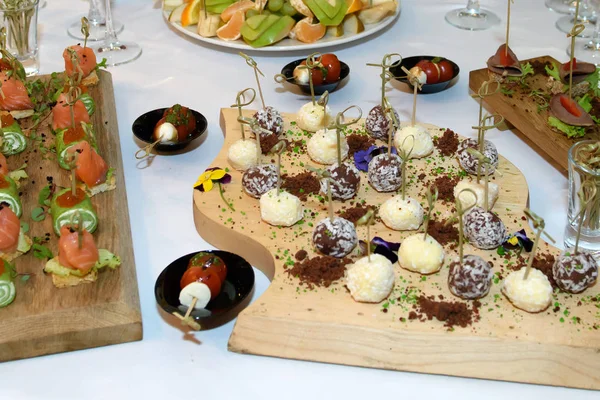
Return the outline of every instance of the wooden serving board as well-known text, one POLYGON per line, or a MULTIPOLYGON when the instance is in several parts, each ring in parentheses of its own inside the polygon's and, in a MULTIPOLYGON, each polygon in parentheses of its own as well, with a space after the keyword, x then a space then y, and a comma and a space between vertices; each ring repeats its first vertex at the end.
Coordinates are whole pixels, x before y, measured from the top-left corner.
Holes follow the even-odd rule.
MULTIPOLYGON (((44 261, 34 257, 32 252, 22 256, 15 261, 17 272, 31 274, 29 281, 22 281, 18 276, 15 281, 17 293, 15 301, 6 308, 0 308, 0 361, 11 360, 140 340, 142 336, 142 324, 124 177, 111 73, 100 71, 100 84, 89 91, 96 103, 96 110, 92 117, 100 153, 109 165, 115 168, 117 187, 114 191, 97 195, 92 198, 99 217, 99 227, 94 235, 98 248, 106 248, 120 256, 123 265, 114 271, 102 271, 96 282, 71 288, 55 289, 51 277, 43 274, 44 261)), ((49 232, 51 240, 46 244, 56 256, 58 239, 53 230, 50 215, 41 222, 32 221, 31 212, 38 204, 38 193, 47 183, 47 177, 52 176, 57 186, 70 186, 69 172, 61 169, 55 159, 44 159, 39 142, 30 140, 26 151, 18 155, 8 157, 10 169, 17 168, 26 161, 29 179, 22 182, 21 188, 24 213, 20 220, 29 224, 31 237, 43 237, 49 232)), ((50 115, 38 130, 37 135, 45 134, 45 141, 41 144, 48 149, 53 140, 49 127, 52 119, 50 115)), ((25 119, 20 126, 29 127, 31 122, 25 119)))
MULTIPOLYGON (((582 297, 556 293, 553 307, 539 314, 529 314, 514 308, 500 292, 501 280, 497 280, 479 308, 480 320, 465 328, 449 329, 436 319, 423 321, 409 319, 415 293, 462 302, 450 294, 446 284, 449 262, 457 257, 456 251, 446 247, 446 259, 440 272, 426 277, 402 269, 396 264, 396 285, 388 301, 378 304, 356 303, 340 281, 327 288, 309 289, 285 272, 284 264, 292 262, 297 251, 304 248, 311 258, 316 255, 311 242, 313 226, 327 215, 326 205, 311 195, 303 206, 317 214, 305 213, 304 221, 289 228, 273 227, 261 221, 258 201, 244 194, 241 185, 241 173, 230 168, 233 182, 224 186, 226 198, 232 202, 236 212, 228 210, 216 189, 205 193, 194 191, 194 216, 197 230, 205 240, 218 248, 239 254, 266 274, 273 281, 266 292, 239 315, 229 342, 229 349, 235 352, 388 369, 596 389, 600 389, 600 310, 590 296, 599 296, 600 284, 587 290, 582 297)), ((521 212, 528 202, 528 188, 524 177, 513 164, 501 157, 499 166, 502 176, 496 179, 502 190, 494 208, 512 233, 523 228, 534 237, 521 212)), ((433 156, 410 163, 407 170, 409 175, 408 195, 423 201, 424 187, 434 178, 433 173, 456 173, 460 170, 454 157, 442 159, 436 149, 433 156)), ((240 128, 236 120, 238 110, 222 109, 221 118, 225 139, 224 146, 211 166, 228 167, 227 152, 230 145, 240 138, 240 128)), ((301 165, 315 165, 301 150, 283 154, 282 167, 289 175, 305 171, 301 165)), ((505 260, 492 251, 480 251, 466 244, 464 254, 478 254, 493 262, 494 270, 505 276, 514 260, 505 260)), ((392 194, 376 193, 367 183, 366 174, 362 173, 361 188, 356 200, 378 206, 392 194)), ((371 231, 389 241, 400 242, 413 232, 394 232, 378 221, 371 231)), ((295 116, 286 114, 286 139, 309 139, 290 123, 295 116)), ((435 219, 450 217, 451 207, 437 203, 435 219)), ((546 253, 558 254, 558 250, 544 243, 540 248, 546 253)), ((335 202, 336 213, 352 204, 335 202)), ((359 238, 366 240, 366 227, 358 227, 359 238)), ((433 136, 444 131, 426 124, 433 136)))
MULTIPOLYGON (((548 126, 547 121, 549 115, 548 111, 537 112, 537 104, 533 98, 525 95, 516 94, 511 97, 498 92, 498 94, 485 98, 484 104, 487 109, 504 117, 506 122, 514 127, 513 131, 531 147, 565 175, 568 168, 568 151, 575 142, 582 140, 599 139, 600 133, 589 133, 582 138, 572 139, 561 133, 555 132, 548 126)), ((470 71, 469 87, 472 92, 477 93, 482 83, 489 80, 488 68, 470 71)), ((526 78, 532 89, 546 89, 547 76, 539 74, 526 78)), ((560 65, 558 61, 548 55, 523 61, 522 63, 537 61, 544 63, 548 62, 560 65)))

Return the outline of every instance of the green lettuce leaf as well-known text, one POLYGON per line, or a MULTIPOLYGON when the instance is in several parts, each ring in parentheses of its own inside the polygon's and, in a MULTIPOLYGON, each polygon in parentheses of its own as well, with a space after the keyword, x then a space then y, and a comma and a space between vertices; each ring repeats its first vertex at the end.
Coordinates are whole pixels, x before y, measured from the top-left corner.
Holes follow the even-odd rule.
POLYGON ((548 124, 553 127, 566 134, 570 138, 577 138, 585 136, 585 128, 583 127, 572 126, 564 123, 558 119, 552 116, 548 117, 548 124))
POLYGON ((590 83, 590 88, 593 92, 595 97, 600 97, 600 86, 599 88, 600 82, 599 83, 600 79, 599 73, 600 75, 600 69, 597 68, 595 72, 586 77, 585 80, 586 81, 590 83))
POLYGON ((560 82, 561 80, 559 72, 559 67, 555 64, 553 62, 552 68, 549 68, 547 65, 545 68, 546 73, 550 76, 554 78, 556 80, 560 82))

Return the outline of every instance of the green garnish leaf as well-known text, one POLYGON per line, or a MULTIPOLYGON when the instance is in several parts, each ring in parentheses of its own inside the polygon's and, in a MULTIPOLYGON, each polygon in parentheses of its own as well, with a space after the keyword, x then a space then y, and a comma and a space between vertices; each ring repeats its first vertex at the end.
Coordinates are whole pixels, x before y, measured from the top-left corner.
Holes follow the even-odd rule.
POLYGON ((95 68, 97 70, 99 70, 99 68, 107 68, 107 60, 106 58, 102 58, 102 60, 98 63, 97 64, 95 68))
POLYGON ((586 94, 577 101, 580 106, 587 112, 589 113, 589 112, 592 108, 592 106, 591 97, 587 94, 586 94))
POLYGON ((33 254, 36 258, 44 260, 45 259, 51 259, 54 257, 52 251, 47 247, 43 245, 38 243, 34 243, 32 246, 33 254))
POLYGON ((595 97, 600 97, 600 86, 599 88, 600 80, 600 69, 597 68, 595 72, 586 77, 584 80, 590 83, 590 88, 593 92, 595 97))
POLYGON ((561 80, 559 72, 559 67, 555 64, 553 62, 552 68, 549 68, 547 65, 545 68, 546 73, 550 76, 554 78, 556 80, 560 82, 561 80))
POLYGON ((34 222, 39 222, 44 220, 45 218, 45 210, 41 207, 37 207, 32 210, 31 215, 32 220, 36 221, 34 222))
POLYGON ((27 233, 29 230, 29 224, 26 222, 22 222, 20 223, 21 229, 21 230, 23 233, 27 233))
POLYGON ((38 196, 38 204, 41 206, 49 206, 50 204, 51 189, 50 185, 47 185, 41 190, 38 196))
POLYGON ((555 117, 551 116, 548 119, 548 124, 553 127, 566 134, 570 138, 579 138, 585 136, 585 127, 580 127, 572 126, 564 123, 555 117))
POLYGON ((29 274, 25 274, 20 276, 22 277, 20 278, 22 282, 26 282, 30 279, 30 275, 29 274))

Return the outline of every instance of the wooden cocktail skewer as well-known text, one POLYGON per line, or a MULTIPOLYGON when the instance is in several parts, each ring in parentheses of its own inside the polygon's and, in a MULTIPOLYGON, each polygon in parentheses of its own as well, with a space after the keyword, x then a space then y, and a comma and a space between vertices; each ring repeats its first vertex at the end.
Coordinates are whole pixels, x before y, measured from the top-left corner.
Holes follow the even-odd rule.
POLYGON ((553 243, 556 241, 545 231, 545 223, 544 219, 540 217, 529 209, 527 208, 523 210, 525 214, 531 221, 534 229, 538 229, 536 235, 527 265, 526 271, 522 280, 526 280, 528 278, 535 256, 542 233, 553 243))
POLYGON ((411 121, 411 126, 415 126, 416 122, 417 95, 418 90, 422 90, 422 85, 420 82, 418 77, 409 71, 406 67, 402 66, 402 70, 407 74, 407 78, 413 87, 413 105, 411 121))
MULTIPOLYGON (((236 103, 230 107, 238 107, 238 117, 243 117, 242 112, 242 108, 251 104, 255 99, 256 95, 256 91, 251 88, 247 88, 237 93, 236 99, 236 103), (247 92, 251 93, 251 97, 249 101, 245 101, 245 97, 247 92)), ((245 140, 245 133, 244 124, 240 122, 240 127, 241 131, 242 139, 245 140)))
POLYGON ((569 69, 569 100, 573 101, 572 93, 573 75, 573 67, 575 56, 575 38, 585 30, 585 25, 578 23, 579 13, 579 7, 581 1, 577 0, 576 3, 574 18, 574 23, 573 27, 567 36, 571 38, 570 56, 569 69))
POLYGON ((370 248, 371 244, 370 225, 373 224, 374 220, 374 213, 373 209, 369 208, 365 215, 359 219, 356 223, 357 227, 358 226, 366 225, 367 229, 367 254, 368 260, 370 263, 371 259, 370 258, 371 252, 370 248))
POLYGON ((515 1, 513 0, 507 0, 508 5, 507 14, 506 34, 505 51, 505 56, 508 57, 509 39, 510 24, 511 10, 511 3, 515 1))
POLYGON ((383 102, 384 106, 383 107, 383 112, 388 115, 388 116, 392 122, 389 126, 388 139, 388 159, 391 155, 391 153, 394 133, 399 127, 398 121, 396 117, 395 113, 391 105, 386 97, 384 97, 383 102))
POLYGON ((196 331, 201 330, 201 325, 193 319, 190 315, 193 310, 198 299, 195 297, 193 297, 191 305, 188 308, 184 316, 177 312, 171 312, 174 316, 181 320, 181 325, 187 326, 196 331))
MULTIPOLYGON (((478 130, 478 147, 479 153, 484 154, 485 150, 485 132, 491 129, 497 128, 499 126, 504 122, 504 117, 498 114, 491 114, 493 115, 486 114, 480 122, 480 125, 471 127, 478 130), (488 120, 497 120, 493 125, 487 125, 488 120)), ((482 167, 481 163, 478 163, 477 168, 477 183, 481 182, 480 181, 482 171, 482 167)))
POLYGON ((261 127, 256 120, 257 119, 240 116, 236 119, 242 124, 249 125, 251 129, 255 134, 255 136, 257 143, 257 166, 261 165, 261 161, 262 153, 260 140, 260 133, 263 133, 267 135, 271 135, 271 132, 261 127))
POLYGON ((390 54, 385 54, 380 64, 370 63, 365 64, 368 66, 381 67, 381 73, 380 75, 381 79, 381 105, 382 109, 385 109, 385 89, 386 83, 395 77, 389 70, 389 69, 398 65, 402 60, 402 56, 398 53, 388 53, 390 54), (391 61, 396 56, 400 58, 395 61, 391 61))
POLYGON ((258 89, 263 109, 264 108, 266 108, 262 90, 261 87, 259 78, 259 74, 264 77, 264 74, 260 70, 257 65, 256 61, 251 57, 241 52, 237 53, 246 60, 247 65, 253 68, 258 89))
POLYGON ((89 33, 89 22, 87 18, 86 17, 82 17, 81 20, 81 33, 83 34, 84 38, 84 44, 83 48, 85 49, 87 46, 87 41, 90 34, 89 33))
POLYGON ((414 148, 415 140, 414 135, 410 135, 405 137, 401 145, 401 149, 397 149, 399 157, 402 159, 401 170, 401 192, 402 200, 405 200, 406 188, 406 165, 408 162, 414 148), (410 137, 412 140, 412 145, 407 152, 404 148, 405 143, 410 137))
POLYGON ((276 195, 279 196, 280 189, 281 185, 281 156, 284 151, 285 151, 286 147, 286 141, 282 140, 272 147, 271 152, 277 153, 276 171, 277 169, 277 178, 276 195))
POLYGON ((459 227, 459 263, 462 268, 464 255, 463 249, 464 243, 464 230, 463 215, 470 209, 476 205, 477 201, 477 195, 473 190, 469 189, 464 189, 456 196, 455 201, 456 213, 452 218, 448 219, 447 224, 453 223, 454 219, 458 219, 459 227), (467 208, 463 208, 463 203, 460 197, 465 192, 472 193, 475 199, 467 208))
POLYGON ((347 127, 352 125, 356 123, 361 119, 362 115, 362 109, 358 106, 352 105, 337 114, 335 120, 336 138, 337 154, 338 166, 342 166, 341 145, 341 132, 347 127), (358 116, 347 122, 345 120, 345 113, 352 109, 357 109, 359 114, 358 116))
MULTIPOLYGON (((488 157, 484 156, 481 152, 472 148, 468 148, 466 151, 473 156, 478 160, 479 165, 484 165, 491 169, 491 161, 488 157)), ((488 195, 489 191, 489 175, 484 173, 484 211, 488 212, 490 208, 489 205, 489 199, 488 195)))
POLYGON ((426 198, 428 205, 428 210, 423 224, 424 228, 424 240, 426 240, 428 235, 428 227, 434 207, 438 197, 438 190, 437 186, 432 186, 427 188, 426 198), (433 192, 432 190, 433 187, 433 192))

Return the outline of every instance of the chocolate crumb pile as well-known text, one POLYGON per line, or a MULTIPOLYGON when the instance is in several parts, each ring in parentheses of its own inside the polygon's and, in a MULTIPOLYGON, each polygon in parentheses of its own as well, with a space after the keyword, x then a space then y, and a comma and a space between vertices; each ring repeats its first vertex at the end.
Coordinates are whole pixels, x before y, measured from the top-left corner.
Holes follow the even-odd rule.
POLYGON ((459 143, 458 135, 450 129, 446 129, 442 136, 434 139, 434 144, 440 152, 442 156, 451 156, 456 153, 459 143))
POLYGON ((479 301, 474 301, 471 308, 466 304, 461 302, 437 301, 434 296, 425 297, 421 295, 418 299, 418 304, 414 304, 415 311, 411 311, 408 316, 409 320, 419 319, 422 323, 426 320, 432 320, 434 317, 440 321, 444 321, 444 326, 450 329, 455 326, 466 327, 479 320, 479 308, 481 304, 479 301))
POLYGON ((369 209, 374 207, 366 205, 358 205, 354 207, 345 210, 339 214, 340 217, 348 220, 353 223, 355 223, 366 214, 369 209))
POLYGON ((548 62, 543 62, 538 60, 534 60, 536 61, 531 62, 531 66, 532 66, 534 71, 534 75, 542 74, 547 76, 547 74, 545 68, 547 66, 552 67, 552 65, 548 62))
POLYGON ((306 257, 302 261, 294 263, 293 267, 284 270, 290 275, 299 278, 301 285, 305 283, 310 290, 317 286, 329 287, 334 282, 343 277, 346 269, 346 265, 353 262, 347 258, 339 259, 328 256, 318 256, 311 258, 306 257))
POLYGON ((454 190, 455 187, 459 181, 459 177, 452 178, 445 175, 436 178, 433 184, 437 187, 438 193, 438 198, 443 201, 450 203, 452 203, 455 201, 454 190))
POLYGON ((355 152, 360 151, 368 150, 370 146, 374 144, 375 142, 373 138, 367 135, 357 134, 352 134, 347 136, 346 135, 347 142, 349 146, 349 155, 352 156, 355 152))
POLYGON ((261 134, 260 140, 260 144, 261 150, 263 154, 268 154, 271 150, 280 140, 278 136, 274 134, 266 135, 261 134))
POLYGON ((282 188, 296 196, 302 201, 306 201, 309 194, 317 194, 320 190, 320 181, 310 172, 307 171, 294 176, 282 175, 282 188))
MULTIPOLYGON (((542 253, 536 255, 533 262, 532 267, 541 271, 545 275, 546 275, 553 289, 558 288, 553 276, 552 268, 554 264, 555 260, 555 256, 549 253, 542 253)), ((527 258, 521 258, 519 263, 515 264, 514 270, 518 270, 522 268, 527 266, 527 258)))
POLYGON ((452 244, 451 248, 456 248, 459 238, 459 232, 454 224, 447 224, 447 220, 435 221, 437 220, 431 220, 428 225, 427 233, 431 236, 443 246, 447 244, 452 244))

